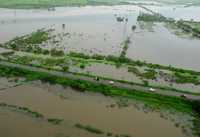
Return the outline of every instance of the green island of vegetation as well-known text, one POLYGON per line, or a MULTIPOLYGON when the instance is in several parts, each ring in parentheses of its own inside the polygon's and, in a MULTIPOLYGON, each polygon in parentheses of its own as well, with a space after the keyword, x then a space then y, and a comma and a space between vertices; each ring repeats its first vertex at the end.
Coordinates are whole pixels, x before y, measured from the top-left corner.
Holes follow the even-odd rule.
POLYGON ((160 14, 156 13, 154 14, 142 13, 138 16, 137 20, 139 21, 152 22, 163 22, 169 24, 168 26, 169 26, 174 29, 179 29, 183 31, 183 33, 187 34, 191 34, 192 37, 200 38, 200 22, 194 21, 190 20, 192 21, 179 20, 177 21, 171 18, 167 18, 160 14))
POLYGON ((0 7, 13 8, 49 8, 57 6, 83 6, 87 4, 87 0, 10 0, 8 1, 4 0, 0 0, 0 7))
MULTIPOLYGON (((77 6, 94 5, 111 5, 134 4, 138 4, 145 3, 142 1, 136 1, 138 2, 127 0, 8 0, 0 0, 0 7, 7 8, 27 8, 25 9, 32 8, 49 8, 52 10, 54 9, 51 7, 64 6, 77 6)), ((198 5, 200 5, 200 2, 197 0, 159 0, 153 0, 160 3, 171 4, 185 4, 185 2, 187 6, 198 5)), ((150 2, 150 5, 153 5, 153 3, 151 4, 150 2)))

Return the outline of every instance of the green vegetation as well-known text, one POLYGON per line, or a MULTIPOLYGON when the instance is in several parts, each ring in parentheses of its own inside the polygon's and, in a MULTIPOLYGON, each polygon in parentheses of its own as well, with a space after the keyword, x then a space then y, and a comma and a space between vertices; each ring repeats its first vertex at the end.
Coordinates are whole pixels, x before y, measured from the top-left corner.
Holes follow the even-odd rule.
POLYGON ((54 124, 54 125, 58 125, 64 120, 60 119, 51 118, 47 119, 48 122, 54 124))
POLYGON ((9 77, 16 76, 22 76, 28 79, 29 80, 34 80, 39 79, 47 82, 60 84, 64 86, 69 86, 83 92, 86 91, 99 92, 105 95, 114 96, 119 96, 131 98, 141 100, 145 100, 151 104, 155 105, 159 108, 163 106, 175 108, 178 110, 185 112, 190 112, 191 106, 190 108, 187 102, 186 104, 187 101, 174 97, 169 97, 167 98, 164 96, 151 93, 139 92, 136 90, 132 90, 121 88, 116 88, 112 86, 87 81, 64 78, 65 77, 59 77, 55 76, 45 73, 40 72, 35 72, 21 69, 5 67, 1 66, 0 69, 0 75, 3 76, 11 76, 9 77), (162 99, 162 103, 160 102, 162 99))
MULTIPOLYGON (((133 0, 10 0, 8 1, 4 0, 0 0, 0 7, 7 8, 48 8, 58 6, 77 6, 94 5, 115 5, 126 4, 130 4, 136 2, 133 0)), ((154 0, 154 1, 167 4, 187 4, 187 6, 198 5, 200 5, 200 2, 197 0, 160 0, 154 0)), ((143 4, 144 4, 142 0, 141 2, 143 4)), ((141 1, 136 1, 139 2, 141 1)), ((153 5, 152 3, 151 5, 153 5)))
POLYGON ((86 67, 84 66, 86 65, 82 64, 80 66, 81 69, 84 69, 86 67))
POLYGON ((58 50, 54 48, 53 50, 52 48, 50 52, 51 56, 64 56, 64 54, 63 50, 58 50))
POLYGON ((160 14, 152 14, 144 13, 140 13, 140 14, 137 19, 137 21, 142 21, 157 22, 167 22, 168 20, 168 19, 160 14))
POLYGON ((131 27, 132 31, 135 31, 136 29, 136 25, 134 25, 131 27))
POLYGON ((126 4, 131 4, 128 2, 124 2, 120 0, 10 0, 8 1, 4 0, 0 0, 0 7, 7 8, 40 8, 50 8, 60 6, 77 6, 94 5, 109 5, 126 4))
MULTIPOLYGON (((147 72, 143 74, 139 74, 139 73, 135 71, 131 71, 133 72, 137 75, 143 78, 151 79, 155 79, 155 71, 152 70, 155 69, 160 69, 169 70, 175 73, 176 72, 183 73, 191 75, 190 77, 192 77, 200 74, 199 72, 174 68, 170 66, 163 66, 161 65, 148 63, 140 61, 135 61, 128 58, 126 58, 126 52, 128 48, 128 44, 130 43, 130 39, 128 37, 123 44, 124 44, 120 57, 113 56, 111 55, 107 56, 97 55, 98 54, 94 55, 91 56, 80 53, 71 52, 71 53, 66 56, 71 57, 79 58, 78 60, 80 61, 84 59, 93 59, 97 61, 99 60, 103 61, 112 62, 116 64, 116 66, 121 66, 122 64, 126 64, 132 66, 147 67, 152 71, 147 71, 147 72)), ((33 32, 32 34, 20 37, 10 41, 3 45, 1 46, 8 48, 10 48, 17 51, 23 51, 32 53, 45 54, 49 54, 52 56, 64 56, 64 52, 60 50, 53 49, 50 51, 44 49, 39 45, 42 43, 48 40, 49 38, 49 32, 53 30, 49 30, 45 31, 43 30, 38 30, 37 32, 33 32)), ((68 70, 69 69, 64 66, 68 66, 68 64, 63 66, 64 62, 65 59, 49 59, 51 58, 46 59, 41 62, 38 57, 38 62, 40 61, 40 64, 35 64, 41 67, 41 63, 42 63, 45 68, 52 69, 52 66, 60 66, 61 69, 62 67, 64 71, 68 70)), ((34 60, 30 58, 27 58, 27 56, 21 57, 13 58, 13 56, 9 59, 9 55, 6 55, 7 59, 13 62, 23 64, 29 64, 34 60)), ((176 83, 177 82, 182 83, 193 82, 193 84, 197 84, 199 83, 197 79, 195 80, 197 81, 187 80, 183 80, 180 82, 177 77, 176 83)), ((84 69, 86 61, 79 63, 80 68, 84 69)), ((175 77, 179 75, 174 75, 175 77)), ((130 72, 130 67, 129 70, 130 72)))
POLYGON ((200 116, 199 108, 200 102, 198 101, 191 101, 183 99, 176 97, 172 97, 168 96, 168 97, 161 95, 134 90, 127 89, 123 88, 118 88, 111 86, 98 83, 81 80, 69 79, 70 78, 59 77, 49 74, 41 72, 34 72, 30 70, 26 70, 15 68, 0 66, 0 75, 3 76, 11 76, 9 77, 16 76, 22 76, 28 79, 29 80, 35 80, 39 79, 43 81, 49 82, 53 84, 60 84, 64 86, 69 86, 73 88, 77 89, 83 92, 86 91, 94 92, 98 92, 103 94, 107 96, 118 96, 133 99, 140 101, 142 101, 147 105, 153 108, 154 109, 160 109, 165 108, 170 110, 177 111, 184 113, 187 113, 193 115, 198 119, 194 120, 195 124, 195 128, 194 130, 199 136, 199 126, 200 128, 198 121, 197 121, 200 116))
MULTIPOLYGON (((119 101, 116 102, 116 103, 119 108, 128 107, 129 106, 128 101, 127 99, 121 98, 120 97, 119 101)), ((112 107, 112 106, 111 105, 111 107, 112 107)))
POLYGON ((132 137, 129 135, 115 135, 115 137, 132 137))
MULTIPOLYGON (((6 56, 6 59, 3 59, 3 60, 14 63, 19 64, 23 64, 32 66, 46 69, 50 70, 54 70, 64 72, 73 73, 73 75, 77 75, 89 77, 96 79, 95 78, 97 75, 94 75, 82 72, 81 73, 75 72, 71 72, 70 69, 74 67, 78 68, 82 65, 85 66, 93 63, 101 63, 110 64, 114 65, 114 63, 103 60, 87 59, 68 56, 60 57, 51 57, 47 56, 40 57, 39 55, 35 56, 31 54, 32 55, 18 56, 19 55, 6 56)), ((141 83, 136 83, 133 81, 122 80, 118 80, 111 78, 110 78, 103 76, 99 76, 98 74, 98 77, 103 80, 109 80, 132 85, 144 86, 145 87, 154 88, 164 90, 171 90, 175 92, 185 93, 190 94, 199 95, 199 93, 189 92, 191 91, 185 91, 166 86, 158 86, 152 85, 148 83, 147 79, 156 79, 154 78, 158 76, 157 72, 153 69, 147 68, 144 69, 144 71, 138 69, 141 67, 126 65, 122 67, 127 67, 129 72, 131 72, 143 79, 143 84, 141 83)), ((170 74, 170 77, 174 75, 170 74)), ((165 78, 167 76, 161 76, 165 78)), ((159 74, 160 76, 160 71, 159 74)))
MULTIPOLYGON (((129 65, 129 72, 133 72, 134 73, 142 78, 149 79, 154 79, 156 78, 156 74, 155 69, 169 70, 170 71, 175 74, 173 76, 176 80, 172 82, 183 83, 181 84, 188 83, 192 83, 197 85, 200 84, 200 73, 195 71, 176 68, 170 66, 166 66, 155 64, 148 63, 140 61, 135 61, 126 57, 126 53, 130 42, 130 38, 128 37, 123 43, 123 49, 120 55, 120 57, 112 56, 113 55, 106 56, 98 55, 96 54, 91 56, 80 53, 71 52, 71 53, 66 56, 69 58, 73 58, 71 57, 79 58, 77 62, 81 62, 76 64, 82 69, 84 69, 87 61, 87 59, 100 60, 103 62, 110 62, 114 63, 118 67, 122 65, 123 64, 129 65), (144 73, 139 73, 141 72, 134 70, 130 70, 135 66, 144 67, 148 67, 148 71, 144 73), (85 61, 82 60, 86 59, 85 61)), ((63 51, 62 50, 52 49, 49 51, 41 47, 41 44, 49 39, 50 39, 49 34, 52 30, 39 30, 31 34, 16 38, 8 42, 3 45, 0 46, 2 46, 9 49, 10 48, 17 51, 23 51, 32 53, 45 54, 50 54, 51 56, 58 57, 66 57, 63 51)), ((59 59, 55 59, 49 58, 42 60, 38 57, 37 61, 32 58, 26 56, 22 57, 13 58, 13 55, 12 57, 13 51, 12 53, 12 54, 3 55, 1 55, 8 59, 6 60, 10 60, 15 63, 26 64, 30 64, 32 61, 37 62, 35 66, 41 66, 41 65, 48 69, 52 69, 53 66, 59 66, 59 69, 65 71, 69 69, 64 66, 69 66, 68 64, 64 65, 61 65, 67 63, 66 58, 59 59)), ((147 16, 149 15, 144 15, 147 16)))
POLYGON ((131 42, 129 36, 123 43, 124 46, 123 47, 122 51, 120 55, 120 58, 125 58, 126 57, 126 53, 128 49, 129 45, 131 42))
POLYGON ((125 19, 125 17, 116 17, 117 22, 123 22, 125 19))
POLYGON ((39 45, 48 40, 49 38, 48 34, 49 32, 50 31, 39 30, 38 31, 31 33, 31 34, 20 37, 16 37, 16 38, 4 44, 3 47, 5 47, 9 49, 12 49, 18 51, 22 51, 36 53, 45 53, 46 51, 42 49, 39 45))
POLYGON ((165 17, 160 14, 154 13, 156 14, 152 14, 142 13, 138 16, 137 20, 139 21, 152 22, 161 22, 168 23, 168 26, 173 29, 180 29, 186 34, 191 34, 193 37, 200 38, 200 22, 190 21, 186 21, 182 20, 176 21, 174 19, 168 18, 165 17))
POLYGON ((75 127, 77 127, 77 128, 85 130, 92 133, 99 134, 104 134, 104 132, 99 129, 93 127, 88 125, 85 126, 81 124, 77 123, 76 125, 75 123, 75 127))
POLYGON ((193 38, 194 37, 200 38, 200 22, 189 21, 185 21, 181 20, 179 21, 177 21, 175 25, 186 33, 192 34, 193 38))
POLYGON ((148 69, 144 70, 147 72, 142 73, 135 67, 131 67, 133 66, 129 67, 128 68, 128 72, 131 72, 135 74, 140 77, 147 79, 153 79, 151 80, 156 79, 156 76, 157 72, 153 69, 148 69))
POLYGON ((37 112, 33 111, 32 112, 29 108, 17 106, 15 105, 11 105, 4 103, 0 103, 0 107, 14 109, 17 111, 17 110, 32 116, 32 117, 39 118, 43 118, 45 117, 41 114, 37 112))
POLYGON ((110 133, 111 132, 105 133, 105 132, 101 130, 96 128, 89 125, 86 125, 86 126, 79 123, 78 123, 74 125, 76 126, 74 127, 90 132, 90 133, 99 134, 106 134, 107 136, 122 137, 132 137, 129 135, 121 135, 110 133))
POLYGON ((196 85, 199 85, 200 83, 198 76, 194 75, 189 75, 177 72, 174 73, 176 74, 174 74, 176 78, 175 81, 176 79, 176 83, 192 83, 196 85))
POLYGON ((54 124, 52 125, 56 125, 60 124, 63 120, 54 118, 49 118, 47 119, 43 116, 45 115, 40 114, 39 112, 33 111, 26 107, 17 106, 15 105, 11 105, 4 103, 0 103, 0 107, 3 108, 10 109, 17 112, 21 112, 26 114, 34 118, 40 119, 42 120, 46 120, 48 122, 54 124))
MULTIPOLYGON (((92 63, 101 63, 115 65, 118 67, 122 66, 127 68, 129 72, 132 72, 145 81, 150 79, 155 80, 156 80, 157 76, 158 76, 156 71, 162 71, 166 70, 171 71, 169 75, 170 75, 169 78, 170 82, 175 83, 183 84, 188 83, 192 83, 196 85, 199 85, 200 77, 200 73, 195 71, 176 68, 170 66, 166 66, 155 64, 148 63, 140 61, 135 61, 131 59, 124 57, 119 57, 110 55, 108 56, 97 55, 97 54, 91 56, 81 53, 72 52, 66 55, 49 56, 41 55, 43 54, 37 55, 31 54, 19 55, 17 52, 13 54, 3 55, 2 55, 1 59, 7 61, 19 64, 24 64, 47 69, 59 71, 69 72, 70 68, 77 67, 83 69, 88 65, 92 63), (140 72, 139 68, 143 68, 141 67, 146 68, 144 72, 140 72)), ((190 93, 190 92, 177 89, 166 86, 157 86, 149 84, 148 81, 143 84, 134 83, 133 81, 119 80, 114 80, 111 78, 107 78, 114 81, 118 81, 124 83, 136 84, 137 85, 155 88, 166 90, 171 90, 184 93, 190 93)), ((83 73, 84 74, 79 74, 82 75, 91 76, 91 75, 83 73)), ((199 93, 191 93, 196 95, 199 93)), ((164 78, 165 78, 165 74, 164 76, 160 76, 164 78)))
POLYGON ((0 0, 0 7, 13 8, 48 8, 58 6, 83 6, 87 4, 89 2, 86 0, 10 0, 8 1, 4 0, 0 0))
MULTIPOLYGON (((182 84, 187 83, 191 83, 196 85, 200 85, 200 73, 195 71, 176 68, 170 66, 166 66, 155 64, 148 63, 140 61, 135 61, 126 57, 126 52, 128 48, 128 44, 130 43, 130 39, 125 40, 123 48, 120 57, 110 55, 108 56, 97 55, 97 54, 91 56, 80 53, 71 52, 70 54, 64 56, 64 52, 60 50, 53 49, 50 51, 41 48, 39 45, 49 39, 49 33, 51 30, 46 31, 42 30, 38 30, 40 31, 35 32, 30 35, 27 35, 10 41, 2 46, 8 48, 15 50, 24 51, 32 53, 42 53, 37 56, 34 55, 30 56, 24 55, 26 56, 19 56, 14 54, 3 55, 3 60, 8 61, 19 64, 25 64, 32 65, 36 67, 41 67, 47 69, 55 70, 60 71, 68 71, 71 66, 79 67, 82 69, 84 69, 88 63, 91 63, 91 61, 96 62, 115 64, 118 67, 125 65, 128 69, 129 72, 132 72, 144 80, 150 79, 154 80, 157 76, 156 70, 167 70, 171 71, 171 77, 170 81, 182 84), (145 72, 141 72, 138 70, 136 70, 136 66, 139 67, 146 67, 145 72), (45 56, 41 54, 49 54, 52 56, 45 56), (38 56, 43 56, 43 58, 38 56), (38 36, 35 35, 40 35, 38 36)), ((142 86, 146 86, 150 87, 150 85, 145 82, 142 86)), ((161 89, 166 89, 163 87, 157 87, 161 89)), ((176 88, 175 91, 179 91, 176 88)), ((119 81, 122 82, 127 82, 125 81, 119 81)), ((134 83, 133 81, 129 83, 134 83)), ((168 87, 167 87, 165 88, 170 89, 168 87)), ((87 74, 82 74, 85 75, 87 74)))
POLYGON ((199 84, 199 78, 197 78, 194 80, 183 80, 186 79, 193 77, 194 78, 198 76, 198 77, 200 76, 200 72, 195 71, 191 70, 187 70, 179 68, 177 68, 170 66, 166 66, 158 64, 155 64, 144 62, 137 60, 137 61, 124 57, 120 57, 109 55, 110 56, 95 55, 91 56, 81 53, 69 52, 71 53, 67 56, 74 57, 85 59, 86 59, 105 60, 109 62, 113 62, 117 65, 118 64, 123 65, 121 64, 131 65, 128 67, 128 71, 131 72, 132 72, 139 76, 149 79, 155 79, 156 72, 155 69, 164 70, 168 70, 172 72, 186 75, 187 77, 180 77, 184 79, 181 80, 181 82, 179 82, 178 77, 175 76, 179 76, 178 75, 174 75, 176 79, 177 79, 177 83, 184 83, 188 83, 199 84), (147 72, 142 74, 139 70, 135 70, 137 69, 133 66, 144 67, 148 67, 147 72))

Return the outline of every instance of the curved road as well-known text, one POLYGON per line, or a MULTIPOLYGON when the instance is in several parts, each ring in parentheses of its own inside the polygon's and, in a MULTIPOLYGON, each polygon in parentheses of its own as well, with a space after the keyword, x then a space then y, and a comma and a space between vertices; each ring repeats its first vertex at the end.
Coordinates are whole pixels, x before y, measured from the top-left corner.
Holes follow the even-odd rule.
MULTIPOLYGON (((60 77, 64 77, 72 79, 74 79, 78 80, 78 79, 92 82, 99 83, 107 85, 111 85, 110 83, 110 80, 104 79, 102 78, 98 81, 97 81, 92 77, 81 75, 77 75, 73 73, 68 72, 64 72, 49 70, 41 68, 25 65, 12 63, 3 61, 0 61, 0 65, 8 67, 17 68, 21 69, 30 70, 36 72, 41 72, 48 73, 48 74, 60 77)), ((115 82, 112 84, 112 86, 116 87, 136 90, 146 92, 152 92, 149 89, 149 87, 146 87, 138 85, 131 84, 119 82, 115 82)), ((179 97, 186 93, 182 93, 170 90, 162 89, 158 89, 158 88, 152 93, 154 93, 167 96, 174 96, 179 97)), ((187 94, 187 99, 194 100, 200 100, 200 96, 197 95, 187 94)))

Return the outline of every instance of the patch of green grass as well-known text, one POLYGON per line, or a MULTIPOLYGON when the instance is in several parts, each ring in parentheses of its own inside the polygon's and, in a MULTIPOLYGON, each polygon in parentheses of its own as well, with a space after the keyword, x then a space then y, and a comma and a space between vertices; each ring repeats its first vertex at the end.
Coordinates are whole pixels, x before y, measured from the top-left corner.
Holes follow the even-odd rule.
POLYGON ((200 84, 199 77, 195 75, 192 75, 184 73, 175 72, 174 74, 176 79, 176 82, 179 83, 192 83, 196 85, 199 85, 200 84))
POLYGON ((142 78, 148 79, 152 79, 152 80, 156 78, 156 76, 157 72, 153 69, 148 69, 144 70, 147 71, 143 73, 139 71, 136 67, 131 66, 129 67, 128 68, 128 72, 131 72, 142 78))
POLYGON ((51 56, 64 56, 64 51, 62 50, 58 50, 54 48, 53 50, 52 48, 50 52, 51 56))
POLYGON ((84 69, 86 67, 84 66, 86 65, 82 64, 80 66, 81 69, 84 69))
POLYGON ((193 37, 200 38, 200 29, 199 25, 200 27, 200 22, 191 21, 187 21, 180 20, 179 22, 178 20, 175 24, 179 29, 183 30, 183 32, 190 34, 192 34, 193 37))
POLYGON ((4 47, 18 51, 22 51, 36 53, 42 53, 47 52, 38 46, 49 39, 49 32, 47 31, 42 30, 38 30, 38 31, 31 33, 31 34, 20 37, 17 37, 12 40, 9 41, 3 45, 4 47))
POLYGON ((156 22, 164 22, 168 21, 168 19, 160 14, 154 14, 142 13, 138 16, 137 21, 141 21, 156 22))

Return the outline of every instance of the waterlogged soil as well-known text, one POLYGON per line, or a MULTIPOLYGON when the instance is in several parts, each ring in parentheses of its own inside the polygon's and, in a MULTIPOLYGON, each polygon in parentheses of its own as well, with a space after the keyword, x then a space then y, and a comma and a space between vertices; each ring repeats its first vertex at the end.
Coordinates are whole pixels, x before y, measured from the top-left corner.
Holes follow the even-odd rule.
POLYGON ((20 137, 24 136, 31 137, 37 136, 38 137, 48 137, 50 136, 55 137, 60 136, 64 137, 69 136, 96 136, 95 134, 75 128, 73 124, 80 123, 84 125, 90 125, 105 132, 110 132, 114 134, 127 134, 136 137, 167 137, 171 136, 180 137, 192 136, 190 131, 191 123, 187 121, 191 119, 189 116, 181 114, 171 114, 152 111, 144 108, 144 106, 140 103, 128 100, 122 101, 122 99, 106 97, 102 95, 91 93, 81 93, 68 88, 64 88, 58 85, 53 86, 47 83, 42 83, 38 81, 33 83, 7 89, 0 93, 0 101, 5 103, 19 106, 23 106, 40 113, 47 117, 59 118, 65 121, 61 124, 56 126, 44 121, 32 118, 20 113, 0 108, 0 132, 2 136, 9 137, 20 137), (124 101, 126 105, 124 106, 119 104, 124 104, 124 101))

